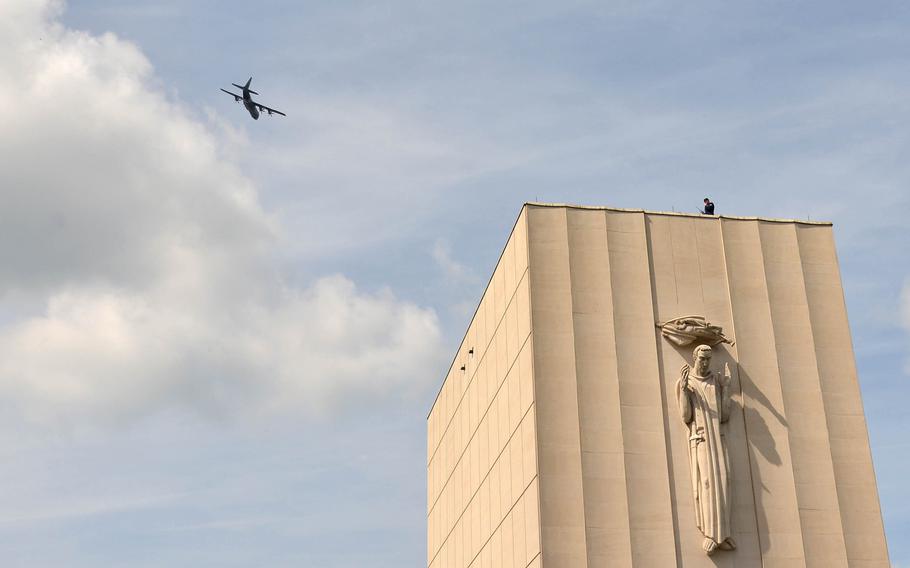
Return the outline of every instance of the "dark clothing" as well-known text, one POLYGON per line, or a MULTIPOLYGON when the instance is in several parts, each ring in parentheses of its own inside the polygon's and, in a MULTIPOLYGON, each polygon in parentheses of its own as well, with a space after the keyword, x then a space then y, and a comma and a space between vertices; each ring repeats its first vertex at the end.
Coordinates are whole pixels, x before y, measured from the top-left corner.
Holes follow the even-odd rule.
POLYGON ((710 215, 714 215, 715 206, 714 203, 709 201, 705 205, 703 214, 710 215))

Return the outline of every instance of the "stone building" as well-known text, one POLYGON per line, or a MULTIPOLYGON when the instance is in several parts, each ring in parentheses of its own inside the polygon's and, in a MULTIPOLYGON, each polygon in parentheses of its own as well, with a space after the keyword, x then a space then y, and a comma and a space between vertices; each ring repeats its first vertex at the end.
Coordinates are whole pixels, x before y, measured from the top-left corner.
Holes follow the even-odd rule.
POLYGON ((717 567, 887 567, 889 563, 831 225, 827 223, 681 214, 527 203, 522 210, 429 415, 427 475, 428 568, 717 567), (702 422, 680 412, 684 401, 702 401, 702 422), (708 527, 712 510, 729 523, 722 537, 708 527), (723 394, 728 396, 726 413, 717 410, 723 394))

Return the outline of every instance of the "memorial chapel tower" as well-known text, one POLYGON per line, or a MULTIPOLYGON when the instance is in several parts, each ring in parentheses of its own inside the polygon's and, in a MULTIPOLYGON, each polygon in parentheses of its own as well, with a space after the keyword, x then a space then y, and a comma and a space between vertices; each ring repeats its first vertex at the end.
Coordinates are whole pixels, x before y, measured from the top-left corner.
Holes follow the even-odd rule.
POLYGON ((889 567, 889 562, 831 223, 739 217, 710 216, 532 203, 524 206, 429 415, 427 474, 428 568, 773 567, 889 567))

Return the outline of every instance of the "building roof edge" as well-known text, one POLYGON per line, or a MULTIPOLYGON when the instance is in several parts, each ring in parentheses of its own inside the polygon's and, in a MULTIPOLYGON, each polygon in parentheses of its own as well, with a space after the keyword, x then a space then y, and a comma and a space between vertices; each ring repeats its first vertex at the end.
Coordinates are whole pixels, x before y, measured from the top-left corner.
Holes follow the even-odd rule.
MULTIPOLYGON (((703 218, 706 216, 698 213, 655 211, 642 209, 622 208, 606 206, 596 206, 561 203, 535 202, 525 202, 525 206, 598 210, 634 213, 642 213, 652 215, 658 215, 688 217, 703 218)), ((752 216, 714 215, 708 217, 736 220, 759 221, 781 223, 792 223, 808 225, 814 225, 831 226, 834 224, 830 221, 819 221, 796 219, 789 219, 752 216)))

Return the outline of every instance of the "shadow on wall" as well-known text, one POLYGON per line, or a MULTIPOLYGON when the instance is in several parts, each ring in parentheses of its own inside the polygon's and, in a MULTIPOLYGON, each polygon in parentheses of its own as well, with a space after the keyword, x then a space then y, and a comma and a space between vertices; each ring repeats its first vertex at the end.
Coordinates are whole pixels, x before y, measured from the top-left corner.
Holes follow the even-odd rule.
MULTIPOLYGON (((743 410, 748 436, 749 447, 757 451, 769 462, 774 465, 782 465, 782 460, 777 450, 774 438, 765 420, 760 412, 754 408, 747 408, 743 405, 743 410)), ((786 420, 761 391, 755 385, 751 380, 749 375, 743 368, 738 366, 742 396, 745 402, 747 393, 750 400, 756 401, 766 408, 778 421, 784 427, 788 426, 786 420)))
POLYGON ((764 499, 771 494, 761 477, 762 468, 757 466, 758 455, 773 466, 781 466, 783 461, 776 447, 775 439, 763 415, 771 414, 783 428, 789 427, 786 419, 757 386, 746 369, 737 364, 737 376, 742 404, 742 411, 747 437, 746 441, 750 464, 752 464, 751 471, 756 520, 759 532, 759 542, 762 553, 768 552, 769 543, 761 539, 761 535, 769 533, 769 525, 765 512, 764 499), (746 406, 746 401, 757 403, 766 409, 767 413, 760 412, 757 408, 746 406))

